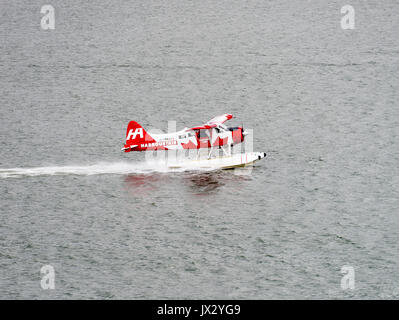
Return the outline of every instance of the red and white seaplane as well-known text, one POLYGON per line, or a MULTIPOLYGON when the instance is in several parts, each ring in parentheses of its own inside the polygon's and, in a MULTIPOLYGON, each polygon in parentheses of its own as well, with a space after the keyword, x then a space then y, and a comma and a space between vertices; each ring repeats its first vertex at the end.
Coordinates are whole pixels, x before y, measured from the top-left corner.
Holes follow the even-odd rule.
POLYGON ((232 147, 237 144, 244 142, 244 138, 248 133, 244 131, 243 127, 227 127, 223 124, 234 117, 232 114, 223 114, 212 119, 203 125, 190 128, 186 128, 177 132, 162 134, 148 133, 141 125, 134 121, 130 121, 127 128, 126 139, 126 143, 122 151, 128 152, 137 151, 179 150, 196 149, 197 155, 195 160, 174 162, 168 166, 170 167, 209 168, 216 168, 224 169, 250 165, 266 156, 266 153, 260 152, 236 153, 232 153, 232 147), (223 149, 224 156, 220 157, 214 155, 214 150, 223 149), (201 159, 200 156, 200 149, 208 149, 207 156, 201 159))

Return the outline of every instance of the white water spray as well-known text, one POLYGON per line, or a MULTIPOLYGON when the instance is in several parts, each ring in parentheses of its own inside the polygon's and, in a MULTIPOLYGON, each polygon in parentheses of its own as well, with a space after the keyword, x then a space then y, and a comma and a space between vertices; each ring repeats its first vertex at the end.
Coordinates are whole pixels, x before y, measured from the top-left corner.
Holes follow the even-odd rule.
POLYGON ((190 168, 169 169, 165 162, 157 161, 146 162, 131 163, 127 162, 102 162, 91 165, 55 166, 38 167, 28 168, 18 168, 0 169, 0 178, 12 178, 28 176, 43 176, 66 175, 88 175, 111 174, 132 174, 136 173, 139 174, 157 172, 176 172, 188 170, 190 168))

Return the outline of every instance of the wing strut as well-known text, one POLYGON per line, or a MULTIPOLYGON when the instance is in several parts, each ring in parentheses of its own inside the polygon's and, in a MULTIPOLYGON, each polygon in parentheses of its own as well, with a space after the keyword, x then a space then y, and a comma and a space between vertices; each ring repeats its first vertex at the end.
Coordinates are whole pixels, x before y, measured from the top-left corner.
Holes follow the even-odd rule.
POLYGON ((231 156, 231 146, 230 144, 226 147, 228 148, 227 152, 223 146, 220 148, 222 149, 224 154, 227 156, 231 156))

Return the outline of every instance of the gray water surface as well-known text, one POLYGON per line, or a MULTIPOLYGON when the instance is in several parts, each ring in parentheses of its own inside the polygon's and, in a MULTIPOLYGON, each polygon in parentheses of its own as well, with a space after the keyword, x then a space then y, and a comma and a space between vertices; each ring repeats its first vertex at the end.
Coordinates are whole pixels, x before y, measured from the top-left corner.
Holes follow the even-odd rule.
POLYGON ((42 1, 10 1, 0 0, 0 299, 146 299, 152 298, 267 299, 395 299, 399 298, 399 217, 398 79, 399 69, 399 3, 395 1, 350 1, 356 12, 355 30, 343 30, 340 26, 342 1, 117 1, 49 1, 56 11, 55 30, 40 30, 42 1), (165 172, 146 167, 144 154, 121 153, 128 121, 137 120, 145 129, 156 128, 167 131, 168 120, 176 120, 178 129, 198 125, 226 111, 238 117, 230 123, 253 129, 254 151, 267 152, 268 156, 256 164, 250 175, 238 175, 233 171, 193 172, 165 172), (40 285, 42 266, 50 264, 55 268, 55 290, 43 290, 40 285), (355 290, 341 290, 342 266, 352 266, 355 271, 355 290))

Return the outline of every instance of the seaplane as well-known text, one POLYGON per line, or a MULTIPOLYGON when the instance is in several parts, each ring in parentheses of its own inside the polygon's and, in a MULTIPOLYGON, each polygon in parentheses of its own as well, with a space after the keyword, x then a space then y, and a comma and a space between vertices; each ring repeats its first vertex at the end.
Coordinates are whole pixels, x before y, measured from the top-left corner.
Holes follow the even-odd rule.
POLYGON ((130 121, 127 128, 126 135, 126 142, 121 151, 128 152, 155 151, 186 150, 196 150, 196 158, 183 161, 168 161, 168 167, 172 168, 209 169, 227 169, 251 165, 256 161, 265 157, 267 153, 261 152, 232 153, 233 146, 244 142, 245 138, 248 134, 242 126, 232 127, 227 127, 224 123, 233 118, 233 114, 224 114, 215 117, 204 124, 195 127, 185 128, 180 131, 162 134, 158 134, 147 132, 140 124, 135 121, 130 121), (201 158, 200 150, 207 149, 206 156, 201 158), (219 156, 221 148, 223 152, 223 156, 219 156), (218 150, 218 155, 215 154, 215 150, 218 150))

